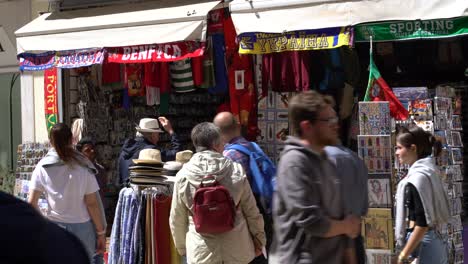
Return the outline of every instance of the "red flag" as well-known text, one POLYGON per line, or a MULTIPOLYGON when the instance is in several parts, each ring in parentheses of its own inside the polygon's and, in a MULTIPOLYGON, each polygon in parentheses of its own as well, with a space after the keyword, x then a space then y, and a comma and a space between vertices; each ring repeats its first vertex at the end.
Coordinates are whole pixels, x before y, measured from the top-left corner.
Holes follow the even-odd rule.
POLYGON ((389 101, 390 112, 391 116, 397 120, 406 120, 408 117, 408 112, 407 110, 396 97, 392 90, 381 76, 373 60, 372 53, 371 51, 370 57, 370 61, 369 78, 368 85, 365 96, 364 101, 389 101))

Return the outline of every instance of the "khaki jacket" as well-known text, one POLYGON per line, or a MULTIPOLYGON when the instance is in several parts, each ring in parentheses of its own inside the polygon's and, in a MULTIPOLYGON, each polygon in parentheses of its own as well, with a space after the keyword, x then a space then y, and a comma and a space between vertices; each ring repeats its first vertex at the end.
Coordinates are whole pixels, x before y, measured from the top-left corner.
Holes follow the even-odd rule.
POLYGON ((254 238, 262 245, 266 244, 263 219, 257 207, 256 202, 245 174, 240 164, 235 163, 224 157, 219 153, 211 151, 204 151, 195 154, 189 162, 177 174, 175 183, 170 216, 170 226, 175 245, 180 255, 186 255, 188 264, 213 264, 217 263, 232 264, 246 264, 255 258, 254 238), (196 232, 192 216, 193 208, 193 196, 202 179, 205 175, 213 175, 219 183, 228 189, 237 207, 237 212, 234 229, 226 233, 214 235, 200 234, 196 232))

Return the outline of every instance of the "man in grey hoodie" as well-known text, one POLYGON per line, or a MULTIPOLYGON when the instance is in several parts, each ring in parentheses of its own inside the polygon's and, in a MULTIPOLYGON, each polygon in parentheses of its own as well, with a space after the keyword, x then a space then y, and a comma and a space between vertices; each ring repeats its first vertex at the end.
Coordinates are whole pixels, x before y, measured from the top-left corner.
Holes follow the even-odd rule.
POLYGON ((289 105, 289 115, 293 132, 299 137, 289 137, 287 141, 278 166, 277 183, 277 189, 274 198, 273 212, 275 229, 274 254, 279 263, 285 263, 292 264, 297 263, 320 264, 324 263, 331 264, 354 263, 352 259, 346 259, 346 249, 349 241, 349 237, 354 238, 360 233, 360 222, 358 216, 346 215, 341 194, 341 184, 334 167, 328 159, 324 150, 324 146, 336 144, 338 137, 338 119, 332 106, 333 100, 314 91, 306 91, 292 98, 289 105))

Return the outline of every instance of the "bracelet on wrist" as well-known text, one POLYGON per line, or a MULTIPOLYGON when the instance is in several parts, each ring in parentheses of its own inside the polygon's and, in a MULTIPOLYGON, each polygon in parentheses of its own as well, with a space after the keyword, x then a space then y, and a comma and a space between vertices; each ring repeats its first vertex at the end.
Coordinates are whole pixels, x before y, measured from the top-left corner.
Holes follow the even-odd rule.
POLYGON ((97 232, 95 233, 99 236, 105 235, 106 234, 106 230, 104 230, 102 231, 97 232))

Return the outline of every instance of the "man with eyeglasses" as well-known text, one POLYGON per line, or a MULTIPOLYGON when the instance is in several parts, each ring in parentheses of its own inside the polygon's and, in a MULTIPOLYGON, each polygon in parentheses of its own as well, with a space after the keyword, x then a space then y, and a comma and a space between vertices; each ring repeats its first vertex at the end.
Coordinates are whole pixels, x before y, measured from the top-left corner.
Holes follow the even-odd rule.
POLYGON ((297 136, 288 137, 278 165, 277 180, 277 188, 274 198, 273 214, 274 218, 275 236, 273 248, 274 256, 278 263, 338 264, 347 263, 355 263, 355 259, 349 258, 346 254, 350 238, 356 238, 360 231, 360 219, 355 216, 346 214, 341 193, 341 183, 333 164, 329 160, 324 150, 325 146, 337 144, 339 127, 337 116, 332 106, 334 102, 330 97, 324 96, 314 91, 306 91, 292 98, 289 105, 289 114, 292 130, 297 136))

